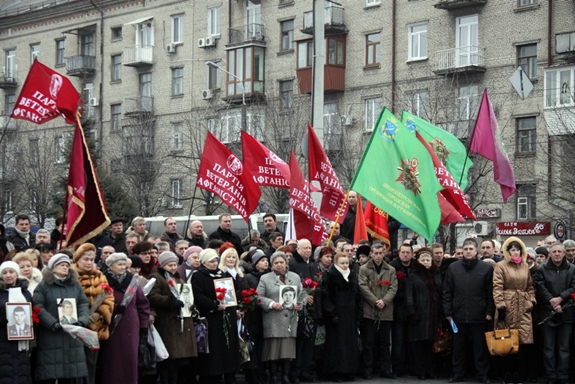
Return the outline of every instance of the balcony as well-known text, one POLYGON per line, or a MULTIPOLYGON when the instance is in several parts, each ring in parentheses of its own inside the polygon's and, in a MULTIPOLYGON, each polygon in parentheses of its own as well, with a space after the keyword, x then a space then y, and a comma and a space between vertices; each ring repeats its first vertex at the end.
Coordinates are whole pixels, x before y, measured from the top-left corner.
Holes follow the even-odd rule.
POLYGON ((434 5, 435 8, 447 10, 456 10, 464 8, 477 6, 486 4, 487 0, 441 0, 434 5))
POLYGON ((79 56, 68 57, 66 60, 67 75, 70 76, 82 77, 89 76, 94 76, 95 72, 95 57, 93 56, 77 55, 79 56))
POLYGON ((153 65, 153 46, 147 45, 135 45, 124 48, 123 57, 124 61, 123 65, 127 66, 136 67, 148 66, 153 65))
POLYGON ((123 109, 125 105, 125 109, 124 116, 135 116, 139 115, 144 116, 153 115, 153 97, 147 96, 138 96, 140 97, 125 98, 123 107, 123 109))
MULTIPOLYGON (((345 67, 329 65, 324 65, 324 93, 330 93, 345 91, 345 67)), ((312 91, 312 86, 313 80, 311 67, 307 67, 305 68, 300 68, 296 70, 299 84, 300 93, 305 94, 310 94, 312 91)))
POLYGON ((5 128, 8 131, 14 131, 17 127, 17 119, 10 118, 10 116, 6 115, 0 115, 0 133, 4 131, 5 128))
MULTIPOLYGON (((346 28, 344 24, 344 8, 340 7, 325 7, 325 34, 339 34, 347 32, 346 28)), ((313 28, 314 24, 313 13, 312 11, 304 13, 302 33, 313 35, 313 28)))
POLYGON ((7 72, 0 72, 0 88, 3 89, 12 89, 17 87, 18 83, 16 77, 16 73, 15 69, 7 72))
POLYGON ((484 54, 486 49, 475 46, 467 46, 458 48, 436 51, 434 55, 434 67, 433 72, 437 75, 450 75, 460 73, 472 74, 477 73, 483 73, 486 71, 484 54))
POLYGON ((229 45, 243 44, 250 43, 254 43, 262 46, 266 46, 266 41, 265 26, 262 24, 258 24, 253 23, 242 26, 238 29, 228 29, 229 37, 229 45))

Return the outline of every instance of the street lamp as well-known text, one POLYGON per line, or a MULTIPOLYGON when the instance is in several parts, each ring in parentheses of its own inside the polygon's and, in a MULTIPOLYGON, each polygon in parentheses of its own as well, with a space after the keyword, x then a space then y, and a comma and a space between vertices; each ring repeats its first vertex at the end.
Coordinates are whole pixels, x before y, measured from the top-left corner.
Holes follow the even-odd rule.
POLYGON ((211 61, 206 61, 206 66, 214 67, 222 71, 231 76, 241 83, 242 87, 242 104, 241 117, 242 131, 247 131, 247 126, 246 128, 247 120, 246 113, 245 90, 245 85, 244 80, 240 78, 234 74, 224 69, 216 63, 211 61))

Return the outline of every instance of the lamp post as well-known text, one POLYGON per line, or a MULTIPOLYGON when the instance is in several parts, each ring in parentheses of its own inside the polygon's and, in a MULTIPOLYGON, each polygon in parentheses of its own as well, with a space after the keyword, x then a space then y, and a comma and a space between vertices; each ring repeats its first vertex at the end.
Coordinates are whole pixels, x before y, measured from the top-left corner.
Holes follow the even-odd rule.
POLYGON ((244 80, 240 78, 234 74, 224 69, 216 63, 211 61, 206 61, 206 65, 217 68, 218 69, 231 76, 241 83, 242 87, 242 98, 241 121, 241 130, 247 132, 247 118, 246 113, 245 90, 245 85, 244 80))

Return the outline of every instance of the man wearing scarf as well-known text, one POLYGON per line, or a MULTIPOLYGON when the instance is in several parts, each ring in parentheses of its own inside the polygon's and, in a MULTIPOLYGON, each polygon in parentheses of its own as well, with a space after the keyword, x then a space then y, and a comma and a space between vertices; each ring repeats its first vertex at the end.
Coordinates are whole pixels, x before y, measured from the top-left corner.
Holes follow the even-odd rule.
POLYGON ((30 219, 28 215, 22 214, 18 214, 15 219, 16 224, 14 230, 10 232, 7 236, 7 240, 13 244, 16 249, 23 251, 27 249, 35 247, 35 235, 30 230, 30 219))

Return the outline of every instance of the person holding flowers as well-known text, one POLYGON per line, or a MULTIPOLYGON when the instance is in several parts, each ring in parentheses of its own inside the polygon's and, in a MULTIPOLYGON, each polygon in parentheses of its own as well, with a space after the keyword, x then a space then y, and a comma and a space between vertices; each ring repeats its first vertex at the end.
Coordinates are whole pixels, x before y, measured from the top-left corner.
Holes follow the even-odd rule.
POLYGON ((197 363, 200 377, 200 384, 218 384, 222 375, 226 384, 235 384, 235 375, 239 367, 240 360, 237 324, 236 320, 237 316, 235 306, 225 306, 221 304, 226 294, 226 288, 215 288, 214 280, 231 276, 218 268, 219 257, 215 249, 205 249, 200 254, 200 261, 202 265, 197 272, 192 275, 192 285, 195 302, 201 316, 206 318, 208 325, 208 336, 209 354, 199 354, 197 363))
MULTIPOLYGON (((73 268, 78 274, 78 280, 88 300, 90 311, 88 326, 91 330, 97 332, 99 340, 108 340, 110 333, 109 327, 112 321, 112 315, 114 307, 114 300, 113 291, 108 284, 107 278, 95 266, 96 249, 94 245, 89 243, 80 245, 74 254, 73 261, 73 268)), ((99 350, 93 351, 85 347, 86 360, 88 371, 88 375, 84 380, 85 383, 92 384, 96 383, 96 369, 99 350)))
POLYGON ((326 333, 323 362, 323 369, 326 374, 332 374, 335 381, 339 382, 351 379, 357 370, 359 358, 358 329, 358 321, 361 317, 362 305, 357 275, 351 272, 349 265, 349 260, 346 253, 338 252, 334 258, 334 264, 323 274, 321 286, 322 307, 325 321, 326 333))

